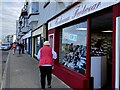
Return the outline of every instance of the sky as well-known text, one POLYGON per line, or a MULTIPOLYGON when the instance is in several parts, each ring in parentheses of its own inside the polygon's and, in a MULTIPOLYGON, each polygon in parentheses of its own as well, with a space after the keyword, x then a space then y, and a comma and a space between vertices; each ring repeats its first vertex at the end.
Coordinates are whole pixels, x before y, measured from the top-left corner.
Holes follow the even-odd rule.
POLYGON ((23 9, 24 4, 23 0, 14 0, 16 1, 12 0, 8 0, 10 1, 4 0, 0 0, 0 39, 4 38, 5 36, 10 35, 16 34, 16 20, 18 20, 21 12, 22 7, 23 9))
MULTIPOLYGON (((22 7, 23 9, 24 3, 26 0, 0 0, 0 39, 2 39, 4 37, 8 35, 12 35, 16 33, 16 20, 18 20, 21 12, 22 7)), ((33 0, 34 1, 39 1, 40 2, 41 1, 42 2, 47 0, 33 0)), ((64 0, 67 1, 71 1, 69 0, 64 0)), ((27 0, 27 1, 31 1, 31 0, 27 0)), ((91 0, 93 1, 95 0, 91 0)))
MULTIPOLYGON (((0 0, 0 39, 4 38, 5 36, 10 35, 16 34, 16 20, 18 20, 21 12, 22 7, 23 9, 24 3, 26 0, 0 0)), ((36 1, 42 1, 42 2, 46 0, 33 0, 36 1)), ((30 1, 32 0, 28 0, 26 1, 30 1)))

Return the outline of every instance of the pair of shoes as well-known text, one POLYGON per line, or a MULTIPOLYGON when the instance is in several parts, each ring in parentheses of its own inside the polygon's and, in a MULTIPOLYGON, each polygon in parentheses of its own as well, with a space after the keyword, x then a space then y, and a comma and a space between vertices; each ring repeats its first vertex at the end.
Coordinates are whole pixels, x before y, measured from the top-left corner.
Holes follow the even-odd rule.
POLYGON ((51 85, 48 85, 48 88, 51 88, 51 85))

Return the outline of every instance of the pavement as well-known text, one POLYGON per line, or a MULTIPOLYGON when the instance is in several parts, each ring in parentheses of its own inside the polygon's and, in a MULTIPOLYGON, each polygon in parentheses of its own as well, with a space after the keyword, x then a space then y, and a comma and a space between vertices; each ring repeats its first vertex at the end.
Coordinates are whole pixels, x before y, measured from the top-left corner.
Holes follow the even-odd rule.
MULTIPOLYGON (((5 68, 2 79, 1 86, 1 90, 7 88, 35 88, 39 89, 41 87, 40 82, 40 74, 39 69, 37 65, 38 61, 30 56, 31 55, 25 54, 23 54, 19 55, 17 51, 13 56, 12 51, 9 51, 9 53, 5 67, 5 68)), ((61 89, 70 89, 70 87, 68 86, 54 75, 52 75, 52 87, 51 89, 57 88, 58 90, 58 88, 61 89)))
POLYGON ((3 74, 3 70, 4 72, 5 65, 9 51, 6 51, 0 50, 0 76, 4 75, 3 74))
POLYGON ((1 86, 2 74, 2 51, 0 49, 0 88, 1 86))

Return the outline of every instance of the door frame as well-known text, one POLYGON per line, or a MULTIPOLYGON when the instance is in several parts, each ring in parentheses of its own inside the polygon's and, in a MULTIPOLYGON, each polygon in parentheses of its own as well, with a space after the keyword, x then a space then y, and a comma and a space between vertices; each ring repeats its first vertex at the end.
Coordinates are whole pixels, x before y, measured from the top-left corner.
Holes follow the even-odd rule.
POLYGON ((54 49, 54 33, 51 34, 50 33, 48 39, 51 44, 50 40, 50 36, 53 36, 53 41, 52 46, 53 44, 52 48, 54 49))

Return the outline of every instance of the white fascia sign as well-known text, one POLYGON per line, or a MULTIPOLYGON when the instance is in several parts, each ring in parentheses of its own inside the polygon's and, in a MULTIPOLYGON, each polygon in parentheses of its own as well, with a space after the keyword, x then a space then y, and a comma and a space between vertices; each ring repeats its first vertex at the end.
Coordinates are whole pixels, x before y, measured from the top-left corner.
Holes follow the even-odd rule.
POLYGON ((31 31, 30 31, 21 38, 25 39, 31 37, 31 31))
POLYGON ((64 24, 77 19, 79 18, 90 14, 103 9, 111 6, 120 2, 120 0, 109 0, 111 1, 107 0, 106 1, 102 0, 94 0, 94 2, 91 0, 92 1, 88 0, 84 0, 84 1, 77 5, 72 8, 59 16, 48 23, 48 30, 52 29, 56 27, 64 24))
POLYGON ((39 28, 33 32, 32 31, 32 35, 33 37, 38 35, 43 34, 43 28, 44 30, 43 26, 39 28))

